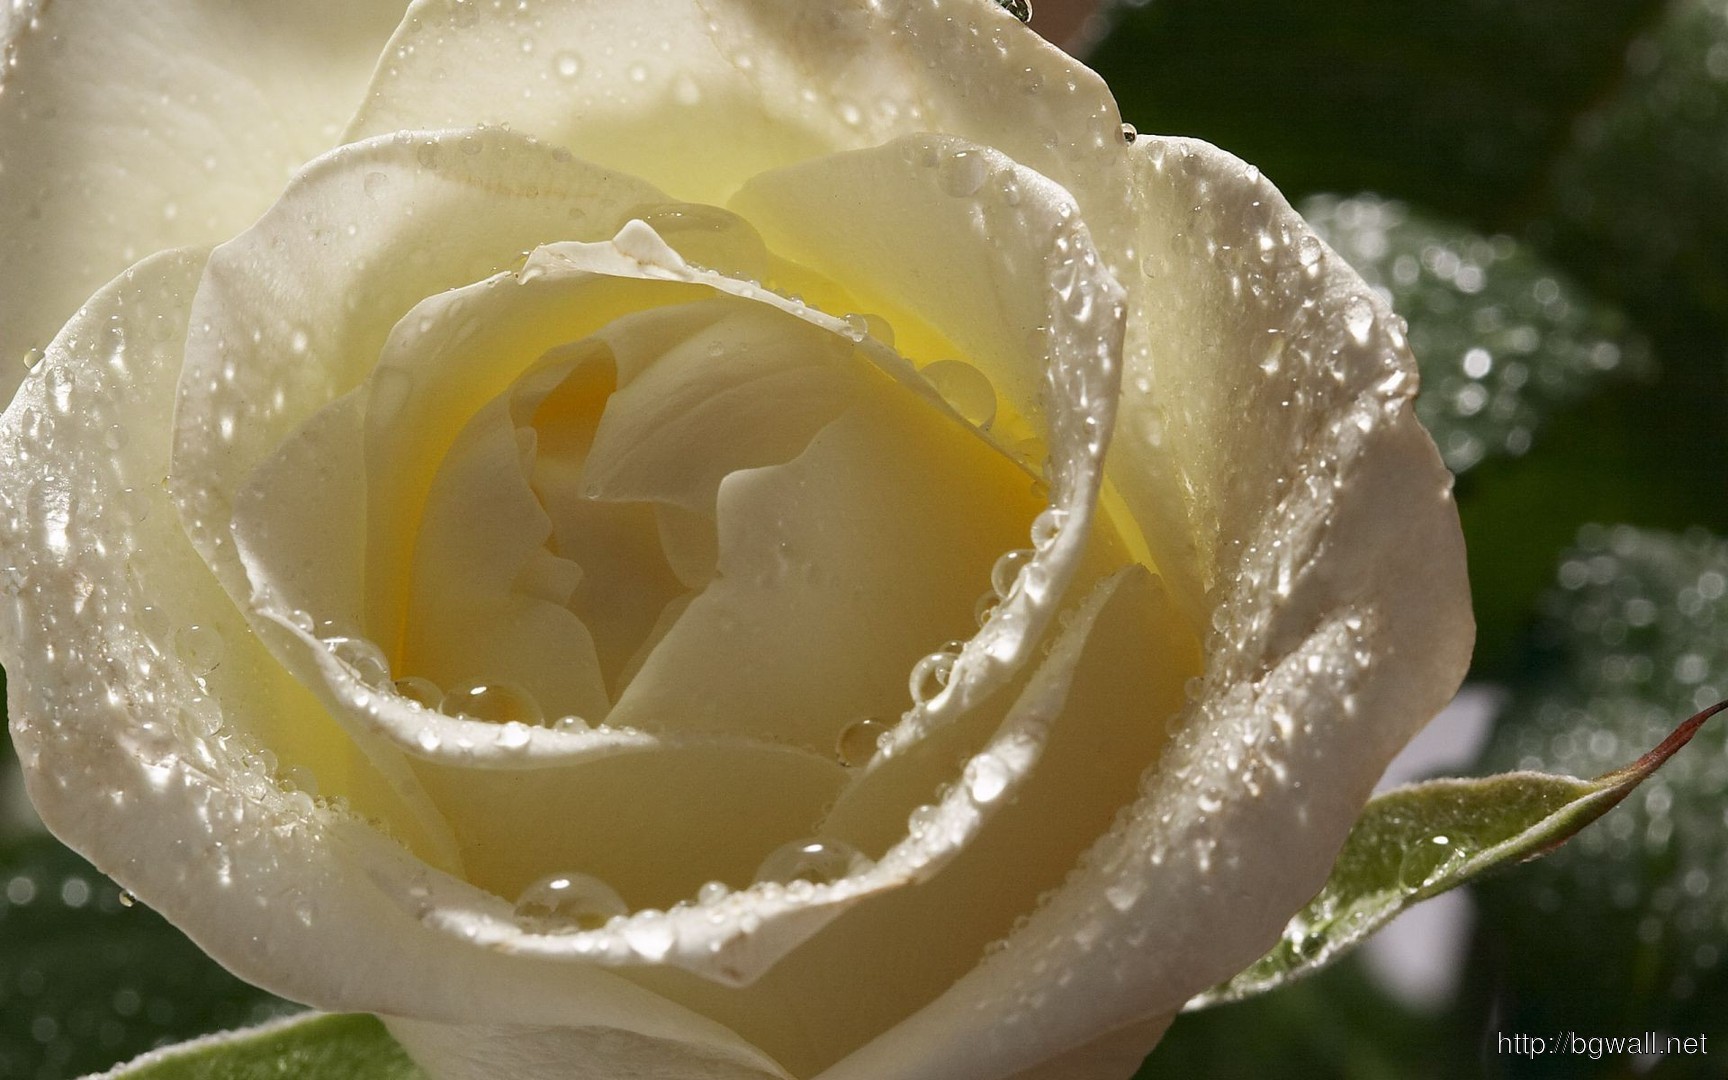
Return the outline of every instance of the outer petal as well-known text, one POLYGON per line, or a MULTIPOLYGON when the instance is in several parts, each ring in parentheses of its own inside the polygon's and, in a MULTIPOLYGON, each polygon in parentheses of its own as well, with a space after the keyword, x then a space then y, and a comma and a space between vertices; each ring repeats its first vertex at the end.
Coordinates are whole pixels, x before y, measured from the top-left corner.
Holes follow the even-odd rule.
POLYGON ((1094 1039, 1099 1031, 1172 1012, 1186 999, 1264 953, 1294 909, 1317 890, 1373 783, 1398 748, 1452 696, 1467 663, 1473 630, 1451 479, 1410 408, 1415 366, 1385 305, 1318 241, 1272 188, 1239 161, 1200 143, 1154 140, 1135 148, 1145 281, 1135 283, 1124 406, 1108 468, 1148 547, 1189 604, 1212 613, 1204 687, 1128 818, 1098 841, 1076 872, 990 962, 959 981, 939 1000, 836 1067, 825 1080, 887 1076, 979 1080, 1094 1039))
MULTIPOLYGON (((179 925, 239 975, 287 996, 338 1008, 416 1015, 445 1023, 487 1014, 545 1026, 573 1022, 664 1042, 664 1057, 745 1063, 772 1077, 775 1066, 728 1031, 602 971, 502 957, 435 933, 380 889, 380 880, 426 874, 426 865, 353 815, 278 786, 254 739, 273 748, 285 769, 304 765, 325 780, 341 780, 322 759, 296 760, 307 748, 346 744, 262 651, 180 531, 160 485, 167 468, 173 392, 193 286, 204 256, 173 254, 149 261, 96 296, 51 347, 43 365, 0 421, 0 458, 6 502, 0 520, 0 548, 8 569, 0 634, 14 732, 34 800, 53 829, 179 925)), ((392 790, 356 753, 350 795, 361 812, 380 810, 359 800, 392 790)), ((401 837, 436 859, 433 839, 401 837)))
POLYGON ((220 3, 207 0, 56 0, 15 5, 16 37, 8 33, 0 70, 0 331, 0 400, 8 399, 25 369, 17 362, 29 349, 41 349, 90 292, 138 258, 173 246, 216 242, 239 230, 274 201, 294 169, 337 142, 405 5, 402 0, 303 0, 293 3, 220 3))
POLYGON ((946 132, 994 147, 1071 189, 1096 222, 1122 220, 1126 192, 1118 111, 1101 79, 988 0, 643 0, 625 5, 603 0, 486 5, 458 0, 420 0, 412 6, 350 135, 365 136, 406 128, 506 123, 601 163, 640 175, 682 198, 721 205, 744 180, 766 170, 841 149, 864 148, 917 132, 946 132), (701 161, 692 161, 690 147, 702 147, 701 161))

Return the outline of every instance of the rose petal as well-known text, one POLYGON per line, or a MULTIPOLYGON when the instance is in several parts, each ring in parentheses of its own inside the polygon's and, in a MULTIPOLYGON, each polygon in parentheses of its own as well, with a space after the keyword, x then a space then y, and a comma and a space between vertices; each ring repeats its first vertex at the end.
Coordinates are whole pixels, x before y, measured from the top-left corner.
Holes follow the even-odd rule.
POLYGON ((438 1062, 438 1080, 496 1080, 501 1061, 508 1061, 513 1080, 619 1080, 633 1075, 661 1080, 793 1080, 770 1062, 717 1048, 653 1040, 587 1026, 529 1027, 519 1025, 449 1026, 388 1017, 384 1018, 391 1033, 417 1060, 438 1062))
POLYGON ((895 719, 909 707, 907 677, 922 656, 975 631, 974 609, 998 554, 1017 543, 1040 506, 1023 471, 972 432, 896 384, 880 379, 856 392, 859 402, 813 438, 805 452, 788 464, 733 473, 719 486, 719 566, 714 580, 695 598, 616 705, 614 723, 660 729, 741 733, 786 741, 832 757, 842 729, 861 716, 895 719))
POLYGON ((982 1080, 1061 1045, 1083 1044, 1101 1028, 1163 1015, 1264 952, 1295 908, 1318 888, 1370 789, 1397 748, 1451 696, 1468 661, 1472 630, 1459 530, 1447 473, 1409 408, 1415 367, 1382 302, 1313 237, 1280 196, 1237 160, 1202 144, 1154 140, 1137 149, 1144 248, 1154 281, 1138 283, 1124 407, 1110 463, 1112 477, 1179 597, 1191 605, 1205 588, 1213 617, 1205 684, 1128 821, 1098 842, 1081 868, 991 962, 961 979, 936 1002, 835 1070, 832 1080, 877 1076, 906 1059, 921 1063, 917 1077, 982 1080))
POLYGON ((1070 194, 995 150, 952 137, 921 135, 869 150, 840 154, 770 172, 751 181, 734 200, 774 248, 818 272, 842 278, 868 310, 933 327, 986 375, 1049 451, 1050 505, 1060 516, 1058 529, 1034 551, 1016 586, 960 661, 944 693, 895 731, 895 744, 902 748, 981 702, 1020 666, 1070 584, 1093 519, 1119 378, 1122 293, 1102 264, 1070 194))
POLYGON ((327 0, 281 5, 214 5, 183 0, 142 0, 115 5, 86 0, 35 1, 13 6, 17 23, 0 50, 0 81, 6 105, 0 118, 0 246, 8 254, 0 269, 0 400, 8 400, 25 370, 18 362, 30 348, 41 348, 91 292, 140 256, 172 247, 218 242, 244 227, 276 198, 292 170, 332 145, 360 100, 379 53, 406 6, 401 0, 327 0))
POLYGON ((566 147, 583 157, 639 175, 686 200, 721 205, 739 185, 760 172, 837 150, 870 147, 913 132, 945 131, 994 147, 1076 191, 1094 218, 1120 220, 1126 195, 1118 112, 1101 79, 990 2, 944 5, 937 0, 874 4, 856 0, 811 5, 800 0, 654 0, 622 5, 600 1, 485 6, 456 0, 415 2, 393 41, 394 61, 380 70, 349 137, 406 129, 503 123, 566 147), (661 50, 597 48, 598 42, 655 42, 661 50), (701 168, 690 167, 689 147, 703 147, 701 168))
POLYGON ((314 412, 361 384, 377 364, 392 331, 416 303, 519 263, 524 253, 551 235, 582 239, 612 235, 627 208, 662 196, 640 182, 595 168, 505 131, 468 131, 392 136, 340 148, 306 168, 279 202, 252 228, 217 249, 200 286, 184 370, 174 461, 175 494, 189 533, 239 603, 252 592, 228 539, 231 499, 249 474, 314 412))
POLYGON ((396 774, 380 773, 265 654, 181 531, 160 484, 167 471, 175 386, 195 280, 206 259, 201 253, 173 253, 150 260, 99 293, 61 335, 0 423, 0 473, 7 502, 0 520, 0 548, 9 567, 0 654, 9 669, 13 730, 34 800, 49 825, 241 976, 291 998, 447 1022, 491 1015, 527 1024, 562 1025, 579 1015, 592 1029, 688 1044, 693 1057, 751 1063, 773 1077, 775 1066, 727 1030, 595 968, 552 966, 494 955, 430 930, 374 882, 423 879, 432 865, 453 865, 438 836, 417 831, 396 774), (413 854, 351 814, 278 786, 259 745, 269 747, 283 773, 301 770, 367 817, 389 818, 413 854), (222 725, 223 740, 207 733, 212 714, 222 725), (179 633, 191 626, 215 630, 215 637, 179 633))
POLYGON ((738 888, 751 884, 764 856, 782 844, 801 839, 844 784, 844 770, 831 759, 764 742, 729 740, 662 742, 639 750, 524 770, 489 769, 422 763, 416 768, 434 802, 448 815, 462 857, 465 880, 499 897, 486 914, 509 919, 511 905, 531 883, 554 873, 577 872, 598 878, 617 891, 633 911, 694 901, 702 884, 717 880, 738 888))

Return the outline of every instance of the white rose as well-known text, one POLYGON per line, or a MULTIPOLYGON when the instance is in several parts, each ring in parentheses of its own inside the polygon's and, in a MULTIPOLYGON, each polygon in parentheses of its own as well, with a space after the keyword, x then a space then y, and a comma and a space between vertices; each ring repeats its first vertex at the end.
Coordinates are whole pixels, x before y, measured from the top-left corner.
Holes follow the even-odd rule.
POLYGON ((1125 136, 1100 80, 984 0, 416 2, 386 44, 389 5, 59 1, 12 27, 0 101, 0 352, 28 350, 104 277, 161 248, 86 300, 32 370, 0 426, 6 607, 0 626, 15 734, 39 810, 52 828, 243 977, 319 1008, 376 1011, 434 1077, 1124 1078, 1188 997, 1254 960, 1319 884, 1383 764, 1455 689, 1472 641, 1461 539, 1446 472, 1408 407, 1416 380, 1397 320, 1252 169, 1205 144, 1125 136))

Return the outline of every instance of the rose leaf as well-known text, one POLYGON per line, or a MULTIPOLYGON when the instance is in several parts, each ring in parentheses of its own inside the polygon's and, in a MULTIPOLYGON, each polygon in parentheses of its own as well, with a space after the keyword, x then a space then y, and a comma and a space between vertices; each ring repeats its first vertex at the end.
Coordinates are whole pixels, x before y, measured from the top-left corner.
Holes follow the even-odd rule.
POLYGON ((1460 475, 1491 455, 1523 456, 1542 424, 1562 408, 1587 396, 1612 375, 1649 375, 1652 367, 1649 346, 1613 307, 1595 299, 1513 237, 1481 234, 1374 195, 1320 195, 1304 200, 1299 209, 1317 232, 1408 320, 1410 344, 1421 365, 1422 391, 1416 402, 1418 416, 1433 435, 1449 468, 1460 475))
POLYGON ((1350 834, 1325 886, 1289 923, 1282 938, 1267 955, 1231 979, 1189 1001, 1188 1011, 1239 1000, 1276 988, 1332 963, 1411 905, 1459 886, 1495 868, 1547 854, 1619 803, 1690 740, 1707 719, 1728 707, 1726 700, 1696 713, 1667 736, 1659 745, 1629 765, 1590 780, 1522 770, 1473 779, 1444 778, 1397 788, 1371 801, 1350 834))
POLYGON ((218 1034, 151 1052, 103 1076, 100 1080, 261 1080, 286 1076, 315 1077, 319 1080, 423 1080, 423 1075, 376 1018, 369 1015, 308 1013, 252 1028, 218 1034))

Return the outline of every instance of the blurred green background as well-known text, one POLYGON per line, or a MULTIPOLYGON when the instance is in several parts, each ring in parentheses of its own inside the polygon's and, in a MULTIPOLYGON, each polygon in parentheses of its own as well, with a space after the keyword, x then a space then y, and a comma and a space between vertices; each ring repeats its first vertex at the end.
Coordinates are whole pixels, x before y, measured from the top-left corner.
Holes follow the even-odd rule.
MULTIPOLYGON (((1258 165, 1405 316, 1425 374, 1420 412, 1456 473, 1481 631, 1471 679, 1505 688, 1508 702, 1468 772, 1527 767, 1594 775, 1632 759, 1687 714, 1728 692, 1728 469, 1721 462, 1717 424, 1728 414, 1728 0, 1306 0, 1151 0, 1097 11, 1073 45, 1107 78, 1139 131, 1203 137, 1258 165)), ((1425 943, 1457 968, 1440 991, 1414 996, 1358 956, 1283 992, 1179 1019, 1140 1076, 1176 1078, 1699 1078, 1728 1076, 1728 724, 1717 722, 1626 805, 1554 856, 1475 885, 1454 929, 1425 943), (1498 1035, 1705 1034, 1719 1050, 1703 1057, 1525 1056, 1499 1049, 1498 1035)), ((34 827, 17 793, 8 746, 0 789, 0 1078, 55 1080, 105 1068, 155 1045, 272 1016, 289 1007, 230 978, 161 920, 34 827)))

